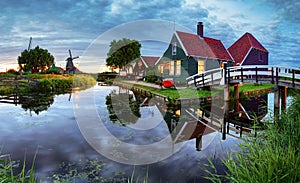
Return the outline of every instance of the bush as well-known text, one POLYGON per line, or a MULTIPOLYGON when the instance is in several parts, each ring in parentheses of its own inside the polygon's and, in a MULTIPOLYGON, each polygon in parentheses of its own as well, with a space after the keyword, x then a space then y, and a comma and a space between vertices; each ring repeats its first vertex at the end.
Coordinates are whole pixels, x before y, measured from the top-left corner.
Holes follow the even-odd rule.
POLYGON ((161 83, 162 79, 162 77, 155 75, 146 75, 148 76, 144 76, 146 77, 144 78, 146 82, 158 84, 161 83))

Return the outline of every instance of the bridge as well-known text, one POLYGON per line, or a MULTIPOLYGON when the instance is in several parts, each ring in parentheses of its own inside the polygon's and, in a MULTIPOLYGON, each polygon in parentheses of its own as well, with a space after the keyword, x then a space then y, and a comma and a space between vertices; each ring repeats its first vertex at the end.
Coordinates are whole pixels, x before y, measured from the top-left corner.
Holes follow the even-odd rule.
POLYGON ((284 67, 280 66, 260 65, 252 65, 250 66, 241 66, 229 67, 225 69, 220 68, 209 70, 205 72, 200 74, 196 74, 187 78, 186 80, 189 87, 193 87, 199 89, 211 86, 218 85, 222 86, 227 84, 232 85, 238 83, 255 83, 259 84, 264 83, 270 83, 275 84, 279 86, 283 86, 299 90, 300 88, 300 69, 284 67))

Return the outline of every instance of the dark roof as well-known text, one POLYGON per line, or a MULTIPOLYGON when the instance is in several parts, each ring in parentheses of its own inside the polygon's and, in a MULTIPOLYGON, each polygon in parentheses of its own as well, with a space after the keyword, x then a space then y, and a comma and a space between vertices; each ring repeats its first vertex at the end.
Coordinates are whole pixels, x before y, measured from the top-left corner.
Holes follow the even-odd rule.
POLYGON ((153 66, 155 66, 155 64, 159 58, 160 57, 150 56, 141 56, 142 59, 146 65, 146 67, 153 66))
POLYGON ((250 49, 254 48, 264 52, 268 52, 255 37, 251 34, 247 32, 248 33, 246 33, 228 48, 228 50, 234 59, 236 63, 242 63, 242 62, 247 55, 250 49))
POLYGON ((229 54, 220 40, 218 40, 210 38, 204 37, 206 38, 201 38, 201 37, 195 34, 186 33, 184 32, 176 31, 177 34, 182 44, 183 48, 188 56, 195 56, 212 58, 224 60, 232 60, 229 54))

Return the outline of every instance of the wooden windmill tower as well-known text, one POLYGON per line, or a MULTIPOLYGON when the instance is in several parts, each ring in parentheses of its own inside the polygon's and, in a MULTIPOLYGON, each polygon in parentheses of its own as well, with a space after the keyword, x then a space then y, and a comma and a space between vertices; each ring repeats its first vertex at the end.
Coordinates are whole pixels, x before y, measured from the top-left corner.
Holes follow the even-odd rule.
POLYGON ((69 48, 69 57, 65 60, 67 61, 66 68, 66 72, 69 73, 74 73, 76 69, 76 67, 74 67, 73 59, 74 60, 78 58, 79 58, 79 56, 73 57, 72 56, 71 50, 69 48))

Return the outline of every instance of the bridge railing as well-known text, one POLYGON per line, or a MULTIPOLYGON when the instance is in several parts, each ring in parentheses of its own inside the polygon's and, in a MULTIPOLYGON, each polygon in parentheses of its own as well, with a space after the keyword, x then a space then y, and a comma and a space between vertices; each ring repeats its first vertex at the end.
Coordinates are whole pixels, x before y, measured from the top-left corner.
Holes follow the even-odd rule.
POLYGON ((196 87, 204 87, 208 85, 219 85, 219 81, 223 78, 223 69, 219 68, 215 69, 213 69, 202 73, 200 74, 196 74, 191 76, 187 78, 186 77, 187 84, 188 86, 193 85, 196 87))
POLYGON ((300 82, 300 69, 280 66, 260 65, 254 65, 249 66, 241 66, 229 67, 227 71, 227 76, 226 74, 227 82, 229 83, 233 81, 237 81, 246 82, 251 80, 256 82, 260 82, 269 81, 270 83, 274 83, 277 84, 281 81, 290 81, 294 87, 296 82, 300 82))
POLYGON ((300 89, 300 69, 296 68, 291 68, 282 66, 260 65, 250 65, 248 66, 240 66, 228 67, 224 74, 224 69, 220 68, 210 70, 200 74, 196 74, 187 78, 186 80, 188 86, 195 86, 196 88, 200 88, 213 85, 221 85, 226 83, 241 82, 254 82, 259 83, 259 82, 279 84, 285 82, 285 84, 294 88, 297 84, 300 89), (226 77, 224 76, 226 72, 226 77))

